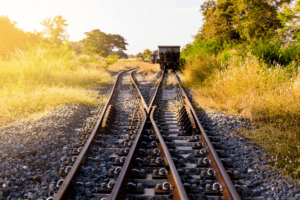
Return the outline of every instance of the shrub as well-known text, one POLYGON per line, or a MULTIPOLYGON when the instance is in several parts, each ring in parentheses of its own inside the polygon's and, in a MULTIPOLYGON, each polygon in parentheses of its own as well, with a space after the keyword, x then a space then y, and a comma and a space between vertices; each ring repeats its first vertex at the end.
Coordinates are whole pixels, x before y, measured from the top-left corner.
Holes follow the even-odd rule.
POLYGON ((119 56, 117 55, 109 55, 105 61, 106 64, 109 65, 115 63, 119 58, 119 56))
POLYGON ((215 38, 207 40, 195 40, 193 44, 191 45, 187 45, 185 49, 182 51, 181 56, 181 57, 186 58, 190 57, 191 58, 196 55, 202 54, 205 53, 210 54, 214 54, 216 55, 222 48, 218 43, 218 39, 216 36, 215 38))
POLYGON ((270 40, 265 40, 267 41, 260 40, 256 42, 251 45, 252 53, 254 55, 263 60, 270 67, 271 67, 277 64, 287 67, 289 66, 288 70, 291 71, 295 69, 290 67, 295 66, 290 64, 293 62, 297 62, 297 57, 300 57, 300 48, 298 44, 294 43, 284 46, 277 40, 276 39, 272 39, 270 40))
POLYGON ((206 79, 213 75, 216 71, 221 69, 221 64, 216 58, 214 55, 210 56, 206 54, 202 53, 196 55, 191 59, 186 61, 184 72, 183 70, 184 80, 184 86, 187 87, 197 87, 201 85, 205 79, 206 79))

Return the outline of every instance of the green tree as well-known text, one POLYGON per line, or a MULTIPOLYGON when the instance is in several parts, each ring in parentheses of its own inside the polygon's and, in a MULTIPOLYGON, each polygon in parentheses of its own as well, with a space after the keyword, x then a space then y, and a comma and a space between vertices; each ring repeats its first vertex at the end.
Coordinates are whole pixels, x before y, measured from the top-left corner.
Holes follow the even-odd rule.
POLYGON ((116 48, 120 51, 125 50, 126 50, 126 45, 128 45, 123 37, 119 35, 109 34, 102 32, 98 29, 94 29, 94 30, 85 33, 86 37, 82 40, 81 41, 83 45, 83 51, 88 54, 97 54, 101 56, 106 57, 111 54, 113 49, 116 48))
POLYGON ((52 19, 51 18, 47 18, 42 21, 41 24, 45 26, 44 34, 49 37, 50 42, 54 43, 58 45, 62 44, 65 40, 69 37, 67 33, 66 28, 69 25, 65 22, 67 21, 61 17, 63 16, 58 15, 52 19))
POLYGON ((81 49, 82 44, 79 42, 74 42, 70 41, 72 42, 68 42, 68 45, 70 49, 76 52, 76 54, 81 54, 82 52, 82 47, 81 49))
POLYGON ((280 21, 277 17, 277 13, 276 6, 271 5, 268 1, 262 0, 253 0, 249 1, 239 0, 235 0, 235 8, 236 12, 234 18, 234 23, 238 32, 243 40, 246 41, 262 39, 268 39, 275 35, 276 30, 281 27, 280 21))
POLYGON ((280 21, 277 16, 277 10, 279 6, 292 0, 220 0, 216 1, 212 0, 207 0, 201 7, 200 12, 201 10, 204 20, 204 25, 200 29, 195 38, 198 40, 218 38, 220 46, 225 41, 228 43, 233 43, 261 39, 268 39, 272 37, 277 29, 281 27, 280 21))
POLYGON ((135 57, 138 58, 144 59, 142 53, 140 52, 138 53, 137 53, 135 57))
POLYGON ((224 41, 235 42, 240 38, 238 33, 234 24, 234 18, 235 14, 234 1, 232 0, 220 0, 217 2, 213 0, 208 0, 201 5, 200 10, 204 18, 204 25, 200 28, 199 32, 196 36, 196 39, 200 40, 205 39, 205 40, 214 38, 218 38, 220 45, 224 41))
POLYGON ((298 43, 300 40, 300 29, 299 25, 300 21, 300 0, 296 0, 295 4, 294 6, 287 4, 283 5, 282 11, 278 12, 278 17, 283 27, 283 28, 279 30, 279 34, 285 42, 294 41, 296 41, 298 43))
POLYGON ((128 55, 121 50, 117 51, 112 52, 111 56, 112 55, 116 55, 120 58, 123 59, 127 59, 128 57, 128 55))
POLYGON ((142 54, 143 58, 147 60, 149 60, 151 56, 151 52, 152 53, 149 49, 145 49, 142 54))
POLYGON ((24 32, 18 28, 16 26, 16 22, 11 22, 9 18, 6 16, 1 16, 0 19, 0 25, 1 29, 0 34, 0 53, 3 57, 5 54, 9 54, 17 48, 22 48, 22 45, 25 38, 24 32))

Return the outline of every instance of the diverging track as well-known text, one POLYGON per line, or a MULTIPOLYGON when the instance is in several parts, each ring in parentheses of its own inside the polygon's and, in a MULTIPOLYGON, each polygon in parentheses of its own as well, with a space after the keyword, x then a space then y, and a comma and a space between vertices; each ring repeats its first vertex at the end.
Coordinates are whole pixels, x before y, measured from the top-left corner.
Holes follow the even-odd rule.
POLYGON ((224 152, 218 148, 220 138, 207 135, 186 95, 182 89, 175 74, 163 73, 153 88, 147 88, 147 92, 139 90, 133 69, 121 73, 118 77, 112 93, 91 135, 84 138, 74 151, 74 161, 73 166, 67 166, 64 170, 61 181, 57 183, 60 188, 54 199, 122 199, 240 199, 230 179, 238 179, 238 175, 230 169, 231 165, 230 159, 226 158, 224 152))

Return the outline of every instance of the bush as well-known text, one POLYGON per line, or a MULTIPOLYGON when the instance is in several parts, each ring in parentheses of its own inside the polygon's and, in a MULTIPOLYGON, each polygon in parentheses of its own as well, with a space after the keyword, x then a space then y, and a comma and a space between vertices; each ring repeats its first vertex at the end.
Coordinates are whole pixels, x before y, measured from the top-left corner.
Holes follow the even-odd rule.
POLYGON ((251 45, 252 53, 254 55, 263 60, 270 67, 271 67, 277 64, 287 67, 289 66, 288 70, 291 71, 295 69, 290 67, 295 66, 290 64, 293 62, 298 62, 298 58, 300 57, 300 48, 298 44, 292 43, 286 46, 282 46, 282 45, 278 40, 272 39, 270 40, 265 40, 267 41, 260 40, 257 42, 251 45))
POLYGON ((186 48, 182 51, 181 56, 181 57, 186 58, 190 57, 191 58, 196 55, 205 53, 210 54, 214 54, 216 55, 222 48, 218 43, 218 39, 216 36, 215 38, 207 40, 195 40, 193 44, 191 46, 190 44, 186 45, 186 48))
POLYGON ((214 55, 210 56, 204 53, 199 53, 201 54, 196 55, 191 59, 186 61, 185 68, 183 72, 184 78, 184 86, 187 87, 197 87, 201 85, 205 79, 206 79, 213 75, 216 71, 221 69, 221 64, 216 58, 214 55))
POLYGON ((117 55, 109 55, 105 61, 106 64, 109 65, 115 63, 119 58, 119 56, 117 55))

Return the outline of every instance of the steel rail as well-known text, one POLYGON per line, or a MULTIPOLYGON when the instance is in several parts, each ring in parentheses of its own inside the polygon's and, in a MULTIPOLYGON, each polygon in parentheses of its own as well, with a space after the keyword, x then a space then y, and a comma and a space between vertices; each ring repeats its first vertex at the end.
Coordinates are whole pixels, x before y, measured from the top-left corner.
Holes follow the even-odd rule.
POLYGON ((147 115, 144 109, 141 106, 142 113, 144 114, 144 118, 136 137, 127 156, 120 173, 114 186, 110 196, 108 200, 117 200, 124 199, 126 194, 125 184, 129 182, 131 174, 130 175, 130 170, 133 169, 134 164, 136 164, 132 161, 137 157, 137 147, 138 147, 141 135, 145 127, 146 122, 147 118, 147 115))
POLYGON ((169 166, 170 170, 170 172, 167 176, 169 181, 173 187, 174 188, 172 191, 173 196, 174 200, 188 200, 188 197, 185 190, 177 170, 169 151, 167 145, 166 145, 162 136, 159 130, 153 117, 153 116, 156 106, 154 106, 151 112, 150 119, 152 123, 152 128, 154 129, 154 133, 155 133, 159 141, 159 145, 158 147, 161 151, 161 156, 169 166))
POLYGON ((164 78, 165 73, 163 70, 163 73, 158 82, 159 82, 156 87, 155 92, 154 91, 152 98, 151 96, 151 100, 149 105, 149 107, 146 103, 143 96, 142 95, 140 91, 138 86, 132 76, 133 72, 137 71, 135 69, 130 75, 130 79, 132 83, 133 87, 137 89, 139 95, 146 110, 147 114, 150 114, 150 111, 154 102, 155 98, 159 88, 162 83, 163 78, 164 78))
POLYGON ((100 126, 106 111, 112 99, 112 97, 116 90, 116 87, 119 81, 120 75, 125 72, 132 70, 133 69, 130 69, 125 71, 121 71, 118 75, 112 91, 106 104, 91 134, 87 141, 82 150, 78 156, 70 171, 57 192, 54 197, 54 200, 58 200, 65 199, 67 195, 68 197, 73 194, 66 194, 66 193, 70 186, 72 181, 75 177, 80 166, 85 160, 86 159, 86 155, 91 144, 95 136, 100 130, 99 128, 100 126))
POLYGON ((156 96, 160 86, 161 86, 163 80, 165 75, 165 71, 163 71, 163 73, 156 88, 151 100, 147 110, 147 113, 150 114, 150 111, 154 102, 156 96))
POLYGON ((137 91, 138 95, 142 102, 142 104, 147 111, 147 109, 148 107, 139 89, 137 85, 132 76, 133 73, 139 69, 135 69, 137 70, 133 70, 130 74, 130 80, 132 84, 133 88, 135 88, 137 91))
POLYGON ((178 78, 176 74, 174 73, 173 72, 173 76, 176 82, 177 87, 181 90, 183 96, 185 101, 190 108, 190 109, 193 114, 197 124, 201 132, 204 139, 203 141, 206 145, 209 148, 210 152, 207 156, 212 162, 211 166, 216 170, 218 174, 216 178, 218 182, 222 185, 224 189, 222 193, 226 200, 239 200, 241 199, 236 190, 229 176, 217 154, 200 121, 196 113, 185 92, 181 86, 178 78))

